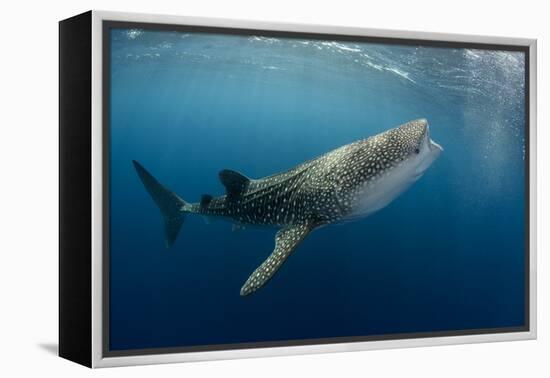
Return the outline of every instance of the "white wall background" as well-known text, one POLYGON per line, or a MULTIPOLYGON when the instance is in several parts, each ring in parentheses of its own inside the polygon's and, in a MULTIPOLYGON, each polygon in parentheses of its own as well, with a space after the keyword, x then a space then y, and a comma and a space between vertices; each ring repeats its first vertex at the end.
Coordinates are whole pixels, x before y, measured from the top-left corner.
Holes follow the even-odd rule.
POLYGON ((550 136, 547 128, 550 76, 546 74, 548 51, 544 43, 550 40, 548 14, 542 1, 419 0, 357 1, 344 0, 332 1, 280 0, 268 2, 248 0, 160 0, 34 1, 19 0, 3 2, 0 41, 0 94, 0 222, 0 377, 35 376, 76 377, 94 375, 100 377, 126 376, 131 377, 204 377, 366 376, 461 377, 465 376, 550 377, 550 341, 548 289, 550 272, 544 256, 549 234, 543 235, 544 225, 541 213, 547 209, 543 188, 548 189, 549 172, 550 136), (327 24, 379 28, 528 37, 539 38, 539 186, 539 297, 539 340, 531 341, 303 356, 110 369, 93 372, 55 356, 57 340, 57 210, 58 202, 57 137, 58 21, 91 8, 97 9, 327 24))

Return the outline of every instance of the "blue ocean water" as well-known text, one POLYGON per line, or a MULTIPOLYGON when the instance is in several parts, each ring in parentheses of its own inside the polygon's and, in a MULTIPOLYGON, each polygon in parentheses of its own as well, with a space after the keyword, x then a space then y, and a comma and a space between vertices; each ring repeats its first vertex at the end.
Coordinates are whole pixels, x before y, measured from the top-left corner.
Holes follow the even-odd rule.
POLYGON ((254 36, 117 29, 111 30, 110 205, 110 350, 192 346, 292 340, 524 326, 525 162, 525 110, 524 54, 517 52, 329 41, 254 36), (280 172, 337 147, 367 137, 417 118, 428 119, 432 138, 446 149, 416 184, 387 207, 369 217, 355 222, 325 227, 310 234, 269 283, 250 297, 241 297, 238 291, 251 272, 272 252, 275 229, 252 228, 233 232, 230 222, 206 222, 198 216, 188 216, 173 248, 165 248, 161 215, 136 174, 131 160, 140 161, 158 180, 188 201, 197 202, 202 193, 223 194, 217 172, 228 167, 254 178, 280 172))

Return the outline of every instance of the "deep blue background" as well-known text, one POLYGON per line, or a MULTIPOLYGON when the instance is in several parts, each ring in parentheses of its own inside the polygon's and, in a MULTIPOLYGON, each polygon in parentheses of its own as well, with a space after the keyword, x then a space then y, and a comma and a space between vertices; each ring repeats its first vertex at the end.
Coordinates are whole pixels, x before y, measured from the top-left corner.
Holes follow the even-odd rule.
POLYGON ((112 350, 351 336, 517 326, 524 325, 524 58, 523 53, 373 44, 127 30, 113 30, 111 36, 111 84, 110 343, 112 350), (264 289, 243 299, 238 291, 251 272, 272 252, 275 229, 249 229, 232 233, 230 224, 221 220, 207 225, 200 217, 188 216, 174 247, 165 249, 160 214, 135 173, 131 161, 137 159, 164 184, 189 201, 197 201, 202 193, 223 194, 217 173, 226 167, 255 178, 281 171, 340 146, 420 117, 429 119, 432 138, 446 149, 443 154, 412 188, 386 208, 368 218, 356 222, 325 227, 312 233, 264 289))

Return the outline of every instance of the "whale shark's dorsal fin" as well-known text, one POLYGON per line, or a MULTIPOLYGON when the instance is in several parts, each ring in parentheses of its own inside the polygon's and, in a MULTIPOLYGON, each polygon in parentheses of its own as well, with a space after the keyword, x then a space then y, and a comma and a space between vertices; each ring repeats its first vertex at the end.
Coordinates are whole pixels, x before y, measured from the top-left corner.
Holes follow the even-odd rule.
POLYGON ((303 239, 314 229, 315 225, 312 221, 289 226, 278 231, 275 237, 275 247, 272 253, 250 276, 242 287, 240 292, 241 296, 245 296, 254 292, 260 288, 271 279, 287 258, 296 248, 303 239))
POLYGON ((221 182, 225 187, 227 196, 235 198, 239 196, 242 192, 246 190, 250 182, 250 179, 238 172, 231 170, 225 169, 219 172, 219 177, 221 182))
POLYGON ((204 194, 201 196, 200 203, 200 207, 203 208, 208 206, 212 200, 213 198, 213 196, 209 194, 204 194))

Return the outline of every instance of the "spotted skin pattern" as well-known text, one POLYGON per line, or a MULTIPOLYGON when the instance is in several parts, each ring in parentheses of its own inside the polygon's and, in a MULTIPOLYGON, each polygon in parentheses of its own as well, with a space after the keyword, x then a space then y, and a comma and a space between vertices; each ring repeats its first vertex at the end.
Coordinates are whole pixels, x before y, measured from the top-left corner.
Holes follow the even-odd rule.
MULTIPOLYGON (((200 203, 187 203, 181 199, 179 212, 224 217, 242 225, 250 224, 280 227, 276 235, 274 251, 251 275, 241 289, 241 295, 246 296, 256 291, 268 282, 288 257, 311 231, 319 226, 367 215, 385 206, 417 179, 443 149, 428 138, 428 122, 421 118, 377 135, 343 146, 284 172, 259 179, 249 179, 235 171, 225 170, 220 173, 221 180, 226 186, 226 195, 215 197, 204 195, 200 203)), ((162 203, 152 193, 160 189, 148 185, 145 180, 151 180, 150 175, 145 177, 136 166, 143 182, 157 204, 162 203)), ((174 194, 158 184, 164 190, 173 198, 174 194)))

